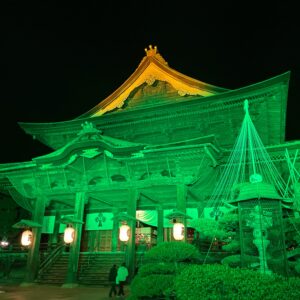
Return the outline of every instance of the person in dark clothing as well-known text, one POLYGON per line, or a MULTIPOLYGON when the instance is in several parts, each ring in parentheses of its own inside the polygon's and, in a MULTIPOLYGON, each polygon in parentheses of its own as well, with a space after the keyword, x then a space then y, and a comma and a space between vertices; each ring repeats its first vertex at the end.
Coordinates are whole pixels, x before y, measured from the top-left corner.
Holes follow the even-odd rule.
POLYGON ((114 264, 111 268, 109 273, 109 277, 108 279, 110 283, 111 287, 109 293, 109 297, 113 297, 112 296, 113 293, 116 297, 117 292, 116 287, 117 268, 118 267, 114 264))

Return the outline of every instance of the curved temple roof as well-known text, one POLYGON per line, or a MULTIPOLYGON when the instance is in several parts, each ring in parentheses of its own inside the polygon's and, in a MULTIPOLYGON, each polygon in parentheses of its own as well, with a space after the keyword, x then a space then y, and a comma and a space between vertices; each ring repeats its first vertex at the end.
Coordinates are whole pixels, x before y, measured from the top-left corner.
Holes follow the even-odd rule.
MULTIPOLYGON (((139 136, 146 134, 142 129, 138 132, 140 125, 145 122, 152 127, 153 122, 159 127, 158 123, 171 118, 185 115, 196 112, 203 115, 202 123, 192 118, 188 121, 190 128, 194 128, 196 123, 198 130, 201 126, 201 136, 216 134, 220 129, 216 123, 222 122, 228 126, 228 137, 223 141, 226 148, 235 138, 236 126, 240 121, 238 107, 243 105, 245 99, 256 105, 256 115, 260 115, 257 126, 264 124, 270 124, 260 133, 265 145, 275 144, 284 142, 286 109, 290 71, 260 82, 232 90, 222 88, 202 82, 187 76, 169 67, 166 61, 158 52, 156 47, 150 47, 146 50, 146 55, 132 75, 113 93, 90 110, 82 115, 74 119, 48 123, 18 123, 24 131, 52 149, 59 149, 74 139, 84 121, 93 122, 96 128, 104 130, 106 135, 124 140, 135 142, 140 142, 139 136), (204 126, 206 121, 211 122, 213 126, 204 126)), ((184 125, 176 126, 171 131, 179 129, 184 125)), ((193 134, 190 138, 197 137, 193 134)), ((174 136, 173 141, 177 140, 174 136)))
POLYGON ((156 46, 153 48, 150 44, 149 49, 145 48, 146 55, 142 60, 137 68, 134 72, 119 88, 89 111, 79 117, 80 118, 94 117, 102 115, 117 108, 121 108, 126 100, 134 90, 140 87, 145 83, 150 86, 154 84, 155 81, 161 81, 169 84, 175 91, 176 89, 178 95, 182 97, 187 95, 207 97, 228 91, 228 89, 223 88, 208 84, 185 75, 169 67, 168 64, 159 53, 156 46))

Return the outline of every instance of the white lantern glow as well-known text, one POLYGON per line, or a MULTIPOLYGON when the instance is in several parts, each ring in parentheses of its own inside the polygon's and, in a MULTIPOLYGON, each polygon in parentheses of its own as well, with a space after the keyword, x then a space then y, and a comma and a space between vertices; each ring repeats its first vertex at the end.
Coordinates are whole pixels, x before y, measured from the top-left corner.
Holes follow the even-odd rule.
POLYGON ((184 224, 180 223, 174 223, 173 228, 173 236, 175 240, 183 240, 184 238, 184 224))
POLYGON ((66 229, 64 231, 64 242, 67 244, 69 244, 73 242, 74 241, 75 233, 75 229, 72 227, 66 227, 66 229))
POLYGON ((127 242, 129 239, 130 231, 130 227, 127 225, 123 225, 120 227, 119 236, 120 241, 127 242))
POLYGON ((5 248, 9 246, 9 243, 6 237, 3 237, 1 241, 0 242, 0 247, 5 248))
POLYGON ((26 246, 27 246, 31 245, 32 241, 33 235, 32 231, 28 230, 26 230, 22 233, 21 240, 21 245, 26 246))

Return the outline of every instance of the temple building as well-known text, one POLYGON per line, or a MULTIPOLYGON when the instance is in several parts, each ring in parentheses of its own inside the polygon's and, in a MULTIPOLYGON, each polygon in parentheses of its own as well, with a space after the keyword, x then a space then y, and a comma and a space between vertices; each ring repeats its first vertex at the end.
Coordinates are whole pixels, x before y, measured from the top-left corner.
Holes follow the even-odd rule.
POLYGON ((232 90, 206 83, 183 74, 170 67, 156 47, 148 46, 145 55, 133 73, 119 88, 88 111, 72 120, 52 123, 18 123, 25 132, 52 149, 51 153, 20 163, 0 164, 0 180, 2 192, 24 210, 29 212, 30 218, 21 219, 13 226, 20 229, 20 234, 25 230, 31 230, 31 243, 27 250, 27 270, 25 282, 52 282, 68 286, 78 283, 96 282, 101 284, 101 271, 107 278, 107 269, 112 263, 125 261, 132 275, 143 252, 161 242, 174 240, 172 233, 173 224, 180 221, 184 226, 183 242, 192 242, 193 230, 188 223, 202 214, 211 215, 207 203, 239 133, 243 119, 244 100, 248 100, 252 120, 269 155, 283 177, 287 177, 288 171, 285 162, 285 150, 294 158, 300 148, 299 141, 285 142, 286 111, 290 72, 285 73, 258 83, 232 90), (73 228, 69 244, 62 239, 66 228, 73 228), (123 242, 119 232, 122 225, 128 225, 123 242), (48 248, 42 251, 40 246, 47 242, 48 248), (58 266, 62 267, 57 275, 58 266))

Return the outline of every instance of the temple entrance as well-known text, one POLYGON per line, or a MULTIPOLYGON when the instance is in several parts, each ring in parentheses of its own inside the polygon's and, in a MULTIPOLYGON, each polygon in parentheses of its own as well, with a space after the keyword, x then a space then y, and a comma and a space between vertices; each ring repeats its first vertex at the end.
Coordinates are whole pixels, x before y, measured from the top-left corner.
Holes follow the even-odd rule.
POLYGON ((136 251, 139 252, 144 252, 150 249, 157 244, 157 228, 156 226, 152 226, 139 221, 140 222, 137 222, 136 234, 135 232, 136 237, 135 241, 136 245, 136 251))
POLYGON ((111 243, 112 237, 112 230, 93 230, 91 231, 84 231, 83 234, 81 251, 84 252, 111 252, 111 247, 112 241, 111 243))

